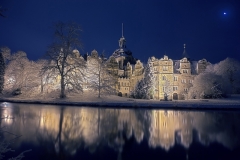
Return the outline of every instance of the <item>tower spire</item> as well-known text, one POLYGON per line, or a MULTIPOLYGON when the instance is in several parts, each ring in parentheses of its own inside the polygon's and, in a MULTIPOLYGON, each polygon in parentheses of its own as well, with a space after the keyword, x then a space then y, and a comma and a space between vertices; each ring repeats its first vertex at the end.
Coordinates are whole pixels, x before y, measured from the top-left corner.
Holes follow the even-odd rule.
POLYGON ((184 46, 183 57, 184 58, 189 58, 187 53, 186 50, 186 44, 182 45, 184 46))
POLYGON ((122 37, 124 37, 124 27, 122 22, 122 37))

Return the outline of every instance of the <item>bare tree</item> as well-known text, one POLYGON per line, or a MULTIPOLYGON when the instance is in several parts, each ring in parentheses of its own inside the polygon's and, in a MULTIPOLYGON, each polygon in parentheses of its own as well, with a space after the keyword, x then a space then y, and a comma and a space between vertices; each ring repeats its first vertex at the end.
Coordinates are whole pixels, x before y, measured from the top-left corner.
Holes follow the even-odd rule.
POLYGON ((47 54, 50 59, 49 64, 45 69, 46 70, 50 70, 54 68, 58 71, 60 78, 60 98, 65 98, 66 96, 65 91, 66 87, 68 87, 73 88, 78 90, 82 90, 81 84, 78 82, 81 81, 82 73, 80 69, 85 67, 85 64, 83 59, 74 57, 73 48, 80 47, 82 47, 82 44, 79 39, 79 34, 81 30, 80 26, 74 23, 64 23, 60 22, 55 25, 55 36, 56 40, 53 44, 49 46, 47 53, 47 54), (80 79, 76 81, 76 76, 80 79), (75 87, 77 82, 77 87, 75 87))

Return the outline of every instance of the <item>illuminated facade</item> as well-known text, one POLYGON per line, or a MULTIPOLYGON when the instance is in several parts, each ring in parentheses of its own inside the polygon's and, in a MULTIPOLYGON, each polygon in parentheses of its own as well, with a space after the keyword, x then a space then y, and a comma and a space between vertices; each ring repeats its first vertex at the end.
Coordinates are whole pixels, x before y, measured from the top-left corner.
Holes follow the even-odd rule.
MULTIPOLYGON (((167 55, 164 55, 163 58, 158 59, 154 57, 150 58, 154 73, 155 83, 155 92, 153 98, 159 100, 163 100, 167 97, 168 101, 172 99, 177 100, 186 99, 188 91, 192 85, 194 78, 197 74, 202 73, 210 63, 205 59, 197 61, 191 61, 185 56, 187 56, 185 48, 187 46, 184 44, 183 58, 179 60, 174 60, 170 59, 167 55)), ((118 78, 118 84, 116 88, 119 96, 129 97, 131 93, 134 89, 138 81, 142 79, 144 75, 144 66, 141 61, 136 59, 132 56, 132 52, 126 48, 126 41, 122 33, 122 36, 119 41, 119 49, 115 50, 111 57, 109 59, 109 66, 114 66, 114 70, 117 74, 118 78)))

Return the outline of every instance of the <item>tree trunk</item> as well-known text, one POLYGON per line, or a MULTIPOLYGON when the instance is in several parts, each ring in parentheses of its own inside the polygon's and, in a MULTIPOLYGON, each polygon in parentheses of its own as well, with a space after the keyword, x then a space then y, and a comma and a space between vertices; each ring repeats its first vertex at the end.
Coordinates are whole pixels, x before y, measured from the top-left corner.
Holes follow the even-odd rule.
POLYGON ((61 89, 60 98, 65 98, 66 97, 65 92, 64 78, 64 77, 65 76, 61 75, 61 89))
POLYGON ((98 94, 98 98, 100 98, 100 94, 101 90, 100 91, 101 86, 100 73, 99 71, 99 82, 98 91, 99 89, 98 94))
POLYGON ((41 93, 43 93, 43 80, 41 75, 41 93))

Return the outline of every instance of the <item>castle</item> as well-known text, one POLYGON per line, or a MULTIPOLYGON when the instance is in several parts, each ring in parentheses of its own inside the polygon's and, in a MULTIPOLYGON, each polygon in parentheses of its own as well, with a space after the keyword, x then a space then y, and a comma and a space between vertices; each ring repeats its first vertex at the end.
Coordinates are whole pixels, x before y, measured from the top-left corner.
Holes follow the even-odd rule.
MULTIPOLYGON (((172 60, 166 55, 159 59, 152 57, 150 58, 154 73, 155 83, 155 91, 153 99, 161 100, 164 99, 167 91, 169 95, 168 99, 172 99, 176 100, 181 99, 186 99, 189 88, 191 87, 195 76, 203 72, 210 63, 205 59, 197 61, 191 61, 187 58, 186 49, 186 45, 184 44, 183 58, 179 60, 172 60)), ((123 35, 123 30, 122 32, 122 36, 119 41, 119 49, 115 50, 113 54, 109 59, 110 66, 115 66, 114 70, 117 72, 118 78, 118 83, 117 88, 118 95, 128 97, 130 96, 130 92, 133 91, 137 82, 143 78, 144 74, 144 66, 141 61, 134 58, 131 51, 127 49, 126 45, 126 41, 123 35)))
MULTIPOLYGON (((151 98, 158 100, 164 100, 166 97, 166 93, 168 96, 168 100, 182 100, 187 98, 188 91, 192 85, 195 76, 203 72, 210 63, 205 59, 197 61, 190 61, 187 57, 186 49, 186 45, 184 44, 183 58, 179 60, 172 60, 166 55, 159 59, 154 57, 150 57, 151 65, 154 72, 155 86, 154 96, 151 98)), ((123 34, 123 29, 122 32, 122 36, 119 40, 119 48, 114 51, 107 61, 108 69, 110 73, 114 74, 117 79, 116 91, 119 96, 128 97, 130 96, 131 91, 133 91, 138 81, 140 81, 144 76, 144 64, 139 60, 133 57, 132 53, 126 46, 126 40, 123 34)), ((90 55, 88 55, 86 59, 87 61, 94 58, 100 58, 96 50, 93 50, 90 55)))

